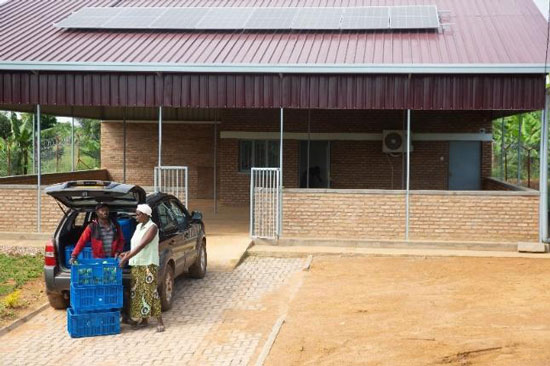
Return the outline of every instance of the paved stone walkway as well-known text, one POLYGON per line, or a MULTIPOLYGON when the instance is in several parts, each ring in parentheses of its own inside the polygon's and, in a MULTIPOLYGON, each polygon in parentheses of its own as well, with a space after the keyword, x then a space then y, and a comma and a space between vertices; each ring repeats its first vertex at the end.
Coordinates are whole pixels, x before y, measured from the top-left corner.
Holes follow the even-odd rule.
MULTIPOLYGON (((38 315, 26 324, 0 338, 0 365, 7 365, 159 365, 247 365, 253 362, 252 358, 263 345, 268 334, 247 331, 239 327, 222 329, 223 337, 218 336, 224 321, 224 311, 266 310, 260 300, 263 296, 280 287, 292 274, 301 269, 304 260, 293 258, 262 258, 250 257, 232 272, 209 272, 203 280, 179 279, 176 283, 176 290, 173 309, 163 314, 167 328, 164 333, 156 333, 154 325, 144 329, 133 330, 127 326, 123 326, 121 335, 73 339, 66 332, 66 312, 49 309, 38 315)), ((271 323, 266 329, 271 329, 271 323)))

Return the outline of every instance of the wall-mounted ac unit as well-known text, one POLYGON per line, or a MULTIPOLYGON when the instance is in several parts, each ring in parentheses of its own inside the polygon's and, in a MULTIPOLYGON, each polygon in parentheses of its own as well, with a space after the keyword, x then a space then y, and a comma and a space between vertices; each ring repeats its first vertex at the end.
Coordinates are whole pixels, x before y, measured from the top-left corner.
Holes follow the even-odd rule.
MULTIPOLYGON (((383 153, 399 153, 406 152, 406 143, 407 145, 406 136, 406 131, 402 130, 383 130, 383 153)), ((411 152, 413 151, 412 144, 411 146, 411 152)))

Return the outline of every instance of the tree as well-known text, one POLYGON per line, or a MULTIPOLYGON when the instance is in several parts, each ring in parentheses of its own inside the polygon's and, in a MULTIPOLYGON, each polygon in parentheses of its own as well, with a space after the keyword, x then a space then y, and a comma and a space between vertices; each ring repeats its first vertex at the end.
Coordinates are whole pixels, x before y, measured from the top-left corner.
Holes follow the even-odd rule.
POLYGON ((41 130, 44 130, 49 129, 53 127, 57 124, 57 120, 55 116, 41 114, 40 122, 41 124, 41 130))
POLYGON ((11 123, 9 118, 2 112, 0 112, 0 138, 7 138, 11 133, 11 123))
POLYGON ((12 134, 11 138, 16 149, 14 156, 15 160, 14 170, 15 174, 27 174, 30 153, 32 149, 32 130, 31 121, 28 119, 21 120, 15 113, 11 113, 11 126, 12 134))

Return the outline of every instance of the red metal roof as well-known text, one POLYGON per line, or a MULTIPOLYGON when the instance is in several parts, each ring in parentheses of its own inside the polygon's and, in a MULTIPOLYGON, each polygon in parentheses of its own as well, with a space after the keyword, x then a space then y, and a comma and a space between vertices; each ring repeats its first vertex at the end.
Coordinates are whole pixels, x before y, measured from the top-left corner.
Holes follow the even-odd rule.
POLYGON ((121 64, 128 65, 152 64, 163 65, 300 65, 304 66, 357 65, 526 65, 545 63, 546 21, 532 0, 347 0, 335 1, 313 0, 228 0, 224 1, 206 0, 50 0, 9 0, 0 7, 0 69, 10 69, 9 64, 55 63, 69 66, 121 64), (429 5, 434 3, 442 13, 442 22, 452 24, 442 33, 427 31, 383 32, 313 32, 309 31, 235 32, 98 31, 62 30, 52 25, 79 9, 88 6, 274 6, 321 6, 429 5))

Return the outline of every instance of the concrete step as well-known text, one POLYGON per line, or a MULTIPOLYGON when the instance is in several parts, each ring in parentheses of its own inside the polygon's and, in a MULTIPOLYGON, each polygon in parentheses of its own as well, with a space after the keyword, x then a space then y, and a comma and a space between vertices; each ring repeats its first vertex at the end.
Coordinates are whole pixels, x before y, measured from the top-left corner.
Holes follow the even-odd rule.
POLYGON ((52 233, 43 233, 21 232, 0 232, 0 240, 47 240, 51 238, 52 237, 52 233))
POLYGON ((305 247, 331 247, 354 248, 371 248, 394 249, 431 249, 454 250, 468 250, 491 251, 506 251, 515 252, 518 248, 518 243, 514 242, 481 242, 451 241, 424 241, 380 240, 348 240, 326 239, 283 238, 282 238, 277 240, 273 239, 254 239, 254 243, 260 245, 270 245, 282 247, 304 246, 305 247))
POLYGON ((363 248, 341 247, 319 246, 284 246, 262 245, 256 244, 247 250, 247 255, 251 256, 266 257, 283 257, 281 258, 294 257, 321 256, 329 255, 348 256, 393 256, 416 257, 474 257, 497 258, 520 258, 543 259, 550 260, 550 253, 521 253, 514 251, 460 250, 439 249, 383 248, 363 248))

